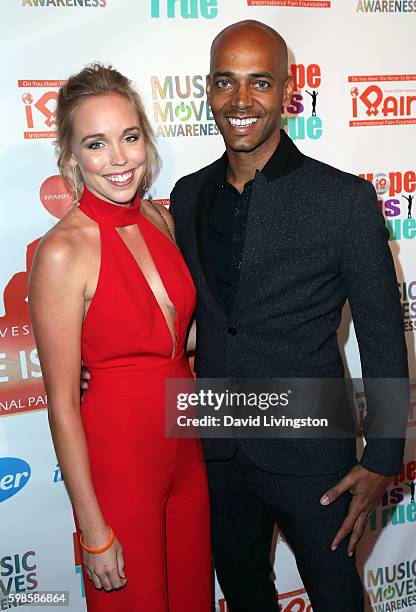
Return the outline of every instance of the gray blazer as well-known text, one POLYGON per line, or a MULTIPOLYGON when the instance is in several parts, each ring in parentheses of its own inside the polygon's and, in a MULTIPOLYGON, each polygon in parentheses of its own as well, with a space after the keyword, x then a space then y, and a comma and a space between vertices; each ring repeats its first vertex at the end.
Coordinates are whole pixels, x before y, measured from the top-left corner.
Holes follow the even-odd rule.
MULTIPOLYGON (((214 163, 179 180, 171 195, 171 210, 175 223, 178 242, 197 288, 197 341, 195 366, 198 377, 344 377, 344 368, 336 338, 344 303, 349 300, 359 346, 363 377, 408 377, 407 354, 399 292, 384 219, 378 208, 375 190, 369 182, 303 155, 282 131, 282 142, 287 153, 283 162, 272 177, 256 172, 246 229, 243 259, 235 302, 230 316, 226 315, 217 296, 207 250, 207 212, 214 193, 223 179, 227 162, 225 155, 214 163)), ((269 471, 285 474, 324 474, 336 472, 356 461, 355 440, 293 440, 247 439, 240 442, 246 454, 255 465, 269 471)), ((369 470, 388 475, 401 472, 404 444, 404 439, 370 439, 365 449, 360 463, 369 470)), ((223 460, 232 457, 238 443, 234 440, 204 440, 205 460, 223 460)), ((396 417, 405 424, 406 416, 402 405, 396 417)))

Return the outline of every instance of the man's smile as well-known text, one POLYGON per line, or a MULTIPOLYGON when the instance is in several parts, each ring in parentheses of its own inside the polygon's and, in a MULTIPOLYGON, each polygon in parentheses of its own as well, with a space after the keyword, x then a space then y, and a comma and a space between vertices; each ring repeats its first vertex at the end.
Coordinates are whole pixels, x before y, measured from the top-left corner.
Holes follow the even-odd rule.
POLYGON ((259 119, 259 117, 236 118, 234 118, 236 117, 227 117, 228 122, 234 127, 248 127, 254 125, 259 119))

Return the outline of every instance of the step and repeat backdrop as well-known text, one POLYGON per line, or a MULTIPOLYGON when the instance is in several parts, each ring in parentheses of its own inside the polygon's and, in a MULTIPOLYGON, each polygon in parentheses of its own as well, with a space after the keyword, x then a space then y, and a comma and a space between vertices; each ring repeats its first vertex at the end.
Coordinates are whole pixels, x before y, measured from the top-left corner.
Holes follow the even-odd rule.
MULTIPOLYGON (((57 172, 53 146, 57 90, 69 75, 95 59, 114 66, 134 81, 144 100, 155 131, 164 168, 152 189, 152 197, 167 202, 176 179, 209 163, 222 153, 223 145, 205 97, 204 86, 211 40, 226 25, 247 18, 258 19, 276 28, 288 42, 295 93, 284 111, 283 126, 302 152, 372 181, 390 232, 390 244, 396 264, 412 377, 416 375, 414 341, 416 326, 416 204, 413 208, 416 188, 416 69, 415 62, 416 0, 387 1, 344 0, 3 0, 0 7, 2 74, 2 137, 0 141, 2 184, 0 226, 0 610, 8 610, 7 592, 69 591, 69 611, 84 612, 85 600, 72 512, 50 438, 47 420, 47 403, 27 305, 27 281, 37 241, 67 210, 72 201, 57 172)), ((393 610, 416 611, 415 487, 416 477, 415 440, 408 440, 403 468, 372 513, 357 557, 368 600, 368 610, 386 612, 393 610)), ((276 530, 275 566, 281 611, 311 612, 309 600, 298 574, 290 547, 276 530)), ((339 336, 350 376, 360 377, 359 355, 350 314, 346 308, 339 336)), ((409 409, 409 435, 416 430, 416 414, 413 398, 409 409)), ((217 585, 216 612, 226 612, 227 606, 217 585)), ((365 395, 356 389, 357 410, 365 413, 365 395)), ((337 610, 337 592, 333 592, 333 610, 337 610)), ((369 292, 368 309, 376 306, 369 292)))

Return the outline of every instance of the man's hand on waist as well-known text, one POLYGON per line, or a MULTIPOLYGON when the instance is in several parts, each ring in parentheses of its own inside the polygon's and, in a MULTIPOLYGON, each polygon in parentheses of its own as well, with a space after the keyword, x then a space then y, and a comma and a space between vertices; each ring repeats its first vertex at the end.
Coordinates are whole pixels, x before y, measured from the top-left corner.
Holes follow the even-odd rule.
POLYGON ((340 482, 322 496, 320 503, 323 505, 328 505, 334 502, 340 495, 349 490, 353 496, 348 513, 339 530, 332 542, 331 549, 335 550, 344 538, 351 533, 351 535, 348 546, 348 555, 352 555, 359 540, 362 536, 367 518, 377 504, 393 477, 377 474, 368 470, 361 465, 357 465, 352 468, 340 482))

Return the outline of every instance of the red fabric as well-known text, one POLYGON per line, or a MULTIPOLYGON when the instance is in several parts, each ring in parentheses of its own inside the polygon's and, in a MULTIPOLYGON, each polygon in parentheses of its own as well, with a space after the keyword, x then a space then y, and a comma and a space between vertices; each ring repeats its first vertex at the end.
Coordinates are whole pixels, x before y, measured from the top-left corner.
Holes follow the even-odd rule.
POLYGON ((94 487, 106 521, 114 530, 123 547, 127 585, 121 590, 110 592, 97 590, 84 573, 88 612, 209 612, 211 608, 211 570, 209 524, 209 506, 205 470, 199 439, 164 439, 164 386, 166 378, 186 378, 191 376, 184 350, 186 333, 195 304, 195 290, 188 270, 177 248, 163 233, 141 214, 138 203, 135 212, 100 200, 85 189, 80 209, 99 223, 101 239, 101 265, 97 289, 84 321, 82 336, 82 357, 93 378, 83 399, 81 411, 88 444, 94 487), (138 224, 176 313, 175 327, 177 354, 171 359, 173 340, 162 311, 133 256, 112 224, 124 225, 134 223, 138 224), (112 216, 114 207, 118 209, 115 222, 112 216), (123 211, 128 223, 123 223, 123 211))

